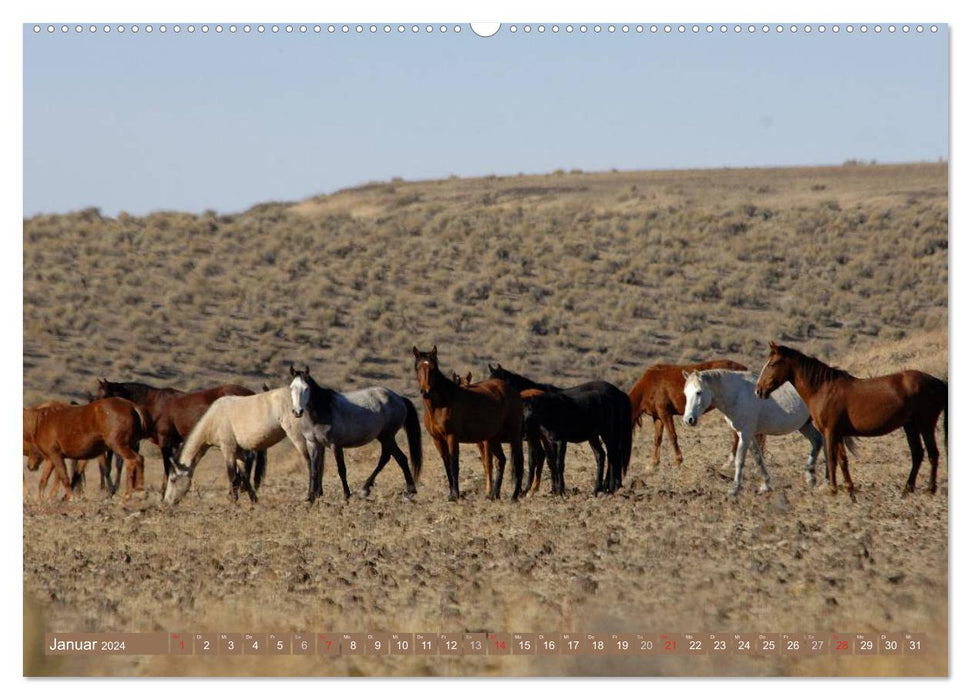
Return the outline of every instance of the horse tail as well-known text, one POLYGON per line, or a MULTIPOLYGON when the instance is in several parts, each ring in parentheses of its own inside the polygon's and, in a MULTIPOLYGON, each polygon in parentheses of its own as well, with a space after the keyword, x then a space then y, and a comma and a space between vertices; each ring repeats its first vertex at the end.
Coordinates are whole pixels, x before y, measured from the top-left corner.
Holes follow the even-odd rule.
POLYGON ((857 456, 856 449, 856 439, 850 436, 845 436, 842 440, 843 444, 850 453, 855 457, 857 456))
POLYGON ((945 452, 948 448, 948 386, 947 382, 943 382, 944 393, 943 410, 943 420, 944 442, 945 452))
POLYGON ((630 413, 631 417, 631 432, 642 425, 642 419, 646 411, 642 406, 642 390, 639 383, 633 386, 628 397, 630 403, 631 409, 630 413))
POLYGON ((134 410, 139 423, 138 430, 138 442, 142 439, 148 438, 152 430, 152 422, 143 408, 139 405, 133 403, 134 410))
POLYGON ((417 411, 412 401, 405 397, 402 397, 405 403, 406 409, 405 426, 408 442, 410 459, 412 464, 413 476, 416 482, 419 480, 422 467, 421 429, 417 411))
MULTIPOLYGON (((621 424, 620 436, 621 460, 621 477, 626 477, 632 453, 633 429, 627 430, 625 425, 621 424)), ((624 410, 622 414, 630 413, 633 415, 630 409, 630 398, 621 391, 623 398, 624 410)), ((642 410, 641 415, 644 415, 642 410)))

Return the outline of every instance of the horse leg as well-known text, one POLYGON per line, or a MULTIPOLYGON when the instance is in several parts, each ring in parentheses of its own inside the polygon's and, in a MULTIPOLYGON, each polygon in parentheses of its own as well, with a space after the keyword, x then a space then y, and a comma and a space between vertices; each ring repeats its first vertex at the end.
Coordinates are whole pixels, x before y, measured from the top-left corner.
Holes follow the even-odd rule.
POLYGON ((160 448, 163 464, 163 474, 161 490, 161 495, 163 500, 167 489, 168 479, 172 469, 172 454, 173 450, 171 445, 167 442, 163 442, 160 448))
POLYGON ((805 478, 806 482, 811 488, 815 486, 817 482, 815 470, 819 452, 822 448, 823 444, 823 439, 821 434, 815 428, 809 420, 798 430, 809 440, 811 447, 811 451, 806 463, 805 470, 805 478))
POLYGON ((827 478, 829 482, 831 494, 837 494, 836 473, 836 464, 838 459, 841 441, 834 432, 830 431, 824 434, 827 468, 827 478))
POLYGON ((732 496, 737 496, 740 490, 742 481, 742 473, 746 456, 751 440, 749 436, 740 432, 738 434, 739 440, 735 458, 735 473, 733 485, 729 493, 732 496))
POLYGON ((513 501, 517 501, 525 492, 522 488, 524 465, 524 457, 522 443, 522 438, 514 439, 510 442, 510 448, 513 465, 513 473, 515 481, 515 486, 512 498, 513 501))
POLYGON ((924 450, 921 444, 920 433, 915 423, 911 422, 904 425, 904 429, 906 434, 912 457, 912 468, 906 484, 906 492, 913 492, 915 489, 916 481, 920 465, 924 456, 924 450))
MULTIPOLYGON (((247 469, 246 458, 244 455, 242 468, 237 468, 237 477, 250 499, 252 504, 258 502, 258 497, 251 483, 249 471, 247 469)), ((252 461, 251 459, 248 466, 252 466, 252 461)))
POLYGON ((551 478, 555 466, 556 489, 557 495, 565 496, 565 480, 564 476, 565 470, 565 456, 567 449, 567 442, 564 440, 555 443, 556 455, 556 462, 550 462, 551 478))
POLYGON ((727 467, 731 469, 734 468, 734 465, 738 449, 739 441, 738 433, 732 429, 732 446, 727 467))
MULTIPOLYGON (((450 491, 448 501, 456 501, 460 498, 459 479, 459 443, 457 438, 453 435, 449 434, 445 439, 448 464, 447 466, 450 477, 450 491)), ((501 485, 502 471, 499 469, 497 481, 494 483, 493 494, 497 493, 501 485)))
POLYGON ((660 462, 660 451, 663 437, 664 425, 662 421, 659 417, 655 416, 653 419, 654 429, 654 450, 652 460, 652 466, 655 467, 659 466, 660 462))
POLYGON ((64 458, 61 454, 57 453, 50 456, 50 460, 53 465, 53 471, 58 481, 63 485, 65 492, 62 500, 70 500, 73 496, 71 481, 68 475, 64 458))
POLYGON ((504 475, 504 471, 506 462, 506 458, 501 445, 498 441, 489 441, 489 448, 490 452, 495 458, 497 462, 495 479, 493 483, 493 489, 490 498, 497 501, 500 498, 501 486, 504 475))
POLYGON ((486 485, 486 495, 490 497, 493 485, 493 457, 487 441, 478 443, 478 448, 480 452, 480 456, 483 466, 486 485))
POLYGON ((42 502, 44 499, 44 494, 50 477, 53 472, 54 468, 52 461, 47 460, 40 478, 38 488, 38 502, 42 502))
POLYGON ((391 455, 396 461, 401 469, 406 482, 407 490, 407 494, 417 494, 417 489, 412 474, 408 466, 407 458, 397 444, 393 437, 390 442, 391 455))
POLYGON ((603 477, 606 454, 599 438, 589 440, 589 444, 595 455, 597 466, 597 479, 593 495, 597 495, 603 487, 603 477))
POLYGON ((764 441, 764 436, 760 435, 756 435, 750 446, 750 448, 755 457, 757 465, 762 476, 763 482, 759 490, 760 493, 765 493, 771 490, 769 474, 765 464, 763 451, 764 441))
POLYGON ((675 454, 675 462, 676 466, 681 466, 683 463, 683 456, 678 441, 677 435, 675 429, 672 415, 668 413, 662 414, 662 419, 669 434, 669 439, 675 454))
MULTIPOLYGON (((390 459, 392 455, 392 451, 391 447, 387 441, 382 441, 381 445, 382 450, 376 467, 367 479, 362 487, 360 494, 363 499, 368 497, 374 482, 376 478, 390 459)), ((410 481, 410 475, 406 470, 406 481, 410 481)))
POLYGON ((527 443, 529 448, 528 469, 526 476, 526 489, 531 493, 535 493, 539 485, 539 480, 536 474, 537 466, 542 464, 544 458, 542 448, 537 438, 528 438, 527 443))
POLYGON ((921 431, 927 454, 931 467, 930 482, 928 490, 930 494, 936 493, 937 487, 937 476, 939 461, 939 452, 936 441, 935 434, 935 426, 931 425, 930 427, 926 427, 921 431))
POLYGON ((443 464, 448 482, 450 494, 452 492, 453 486, 453 482, 449 459, 447 443, 443 440, 437 438, 433 438, 434 445, 439 453, 443 464))
MULTIPOLYGON (((338 473, 341 481, 345 499, 349 499, 351 495, 346 476, 346 470, 344 458, 343 448, 336 446, 333 447, 336 460, 338 473)), ((385 463, 388 461, 385 458, 385 463)))
POLYGON ((848 465, 847 450, 845 444, 841 441, 839 451, 839 463, 845 484, 851 500, 855 501, 854 486, 850 476, 848 465))

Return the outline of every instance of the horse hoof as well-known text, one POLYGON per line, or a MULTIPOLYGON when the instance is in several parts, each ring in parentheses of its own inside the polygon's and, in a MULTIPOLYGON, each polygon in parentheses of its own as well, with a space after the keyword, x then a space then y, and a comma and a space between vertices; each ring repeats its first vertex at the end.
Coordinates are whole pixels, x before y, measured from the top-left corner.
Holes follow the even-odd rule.
POLYGON ((763 494, 770 492, 772 490, 771 486, 767 484, 763 484, 760 488, 758 493, 763 494))
POLYGON ((937 486, 930 486, 927 490, 928 495, 935 495, 937 490, 937 486))
POLYGON ((370 492, 369 489, 364 489, 362 488, 359 493, 359 497, 364 498, 368 498, 370 492))
POLYGON ((454 502, 458 501, 458 495, 454 493, 450 493, 447 500, 450 502, 454 502))
POLYGON ((740 491, 740 487, 739 486, 735 486, 728 491, 728 496, 736 499, 740 491))

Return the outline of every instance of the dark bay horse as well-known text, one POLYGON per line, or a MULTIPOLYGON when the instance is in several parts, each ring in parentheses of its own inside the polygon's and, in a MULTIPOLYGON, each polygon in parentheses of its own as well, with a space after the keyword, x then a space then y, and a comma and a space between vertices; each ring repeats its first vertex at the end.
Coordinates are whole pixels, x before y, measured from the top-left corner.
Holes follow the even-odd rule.
MULTIPOLYGON (((639 426, 645 414, 650 415, 654 424, 654 449, 651 466, 658 466, 660 462, 660 451, 664 430, 667 429, 671 445, 675 453, 675 462, 679 466, 684 462, 674 426, 673 417, 684 413, 685 407, 684 387, 685 383, 684 373, 711 369, 748 370, 746 366, 727 358, 699 363, 682 365, 660 364, 649 367, 628 393, 632 407, 631 424, 632 430, 639 426)), ((737 446, 737 435, 734 442, 737 446)))
POLYGON ((935 437, 936 424, 943 411, 944 415, 945 442, 947 438, 947 412, 948 388, 946 383, 923 372, 912 370, 871 378, 857 378, 845 371, 827 365, 794 349, 771 342, 769 357, 760 374, 756 386, 756 394, 763 399, 786 382, 791 382, 808 408, 814 424, 824 436, 827 453, 827 472, 832 493, 836 492, 836 463, 839 462, 846 488, 852 498, 854 487, 850 476, 845 442, 854 436, 869 437, 884 435, 901 428, 905 431, 912 456, 912 467, 906 486, 907 493, 914 490, 925 447, 931 466, 929 493, 936 493, 939 453, 935 437))
MULTIPOLYGON (((529 448, 529 470, 527 475, 525 489, 531 493, 535 493, 539 489, 543 465, 547 454, 558 454, 559 445, 544 445, 543 438, 540 434, 534 434, 531 439, 527 436, 529 448)), ((497 363, 496 367, 488 366, 491 377, 505 380, 512 384, 520 393, 521 398, 526 399, 542 393, 562 391, 562 388, 551 384, 537 382, 508 370, 497 363)), ((588 441, 599 465, 603 461, 605 453, 599 436, 594 436, 588 441)), ((557 493, 557 483, 551 477, 551 493, 557 493)), ((551 471, 552 476, 557 476, 551 471)), ((554 466, 551 462, 551 470, 554 466)))
MULTIPOLYGON (((147 438, 161 450, 164 472, 162 484, 162 495, 164 496, 172 466, 174 454, 198 421, 215 400, 224 396, 250 396, 255 392, 238 385, 224 385, 193 392, 184 392, 170 388, 158 388, 139 382, 110 382, 103 378, 98 380, 97 399, 114 396, 129 400, 143 408, 151 420, 152 429, 147 438)), ((247 474, 254 460, 256 472, 254 484, 258 488, 265 474, 266 452, 262 451, 246 457, 247 474)))
POLYGON ((402 470, 409 495, 417 493, 415 481, 420 478, 422 463, 421 430, 416 408, 410 400, 384 387, 372 387, 345 393, 341 393, 319 385, 310 374, 309 368, 299 371, 290 366, 291 378, 290 390, 293 415, 300 419, 300 430, 307 444, 310 468, 310 502, 322 495, 322 482, 324 453, 327 447, 333 448, 345 498, 350 498, 344 459, 344 449, 358 447, 377 441, 381 444, 381 453, 377 465, 362 487, 361 495, 367 498, 377 476, 393 457, 402 470), (396 442, 396 435, 401 429, 405 429, 414 477, 408 465, 408 460, 396 442))
POLYGON ((73 496, 72 483, 68 476, 65 459, 85 460, 97 458, 110 450, 122 457, 127 471, 128 481, 124 495, 126 501, 134 490, 143 491, 144 463, 137 451, 138 442, 147 436, 150 420, 139 406, 124 399, 112 397, 79 406, 59 406, 37 409, 31 420, 30 443, 42 458, 51 461, 55 474, 65 489, 65 498, 69 500, 73 496))
MULTIPOLYGON (((515 486, 512 498, 516 501, 520 495, 523 471, 522 432, 523 428, 523 415, 522 400, 514 387, 502 380, 490 379, 465 387, 456 384, 443 374, 439 368, 436 345, 430 352, 421 352, 414 346, 415 369, 425 408, 424 424, 442 459, 449 482, 449 501, 459 499, 459 443, 488 443, 490 451, 499 443, 509 443, 513 462, 515 486)), ((505 463, 500 461, 490 497, 499 498, 505 463)))
POLYGON ((567 443, 588 442, 594 450, 597 460, 597 473, 594 494, 604 491, 611 494, 621 486, 629 464, 632 441, 630 422, 631 409, 628 394, 606 381, 592 381, 567 389, 539 393, 524 400, 524 435, 531 444, 543 444, 550 467, 554 491, 559 494, 565 494, 564 468, 567 443), (605 456, 608 468, 605 476, 604 471, 605 456))

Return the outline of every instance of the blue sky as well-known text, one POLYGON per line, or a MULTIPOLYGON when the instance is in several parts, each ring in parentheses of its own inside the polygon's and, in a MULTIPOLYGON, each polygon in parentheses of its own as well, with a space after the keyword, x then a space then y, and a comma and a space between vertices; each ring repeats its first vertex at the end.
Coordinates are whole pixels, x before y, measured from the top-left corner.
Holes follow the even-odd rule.
POLYGON ((679 168, 840 163, 849 158, 888 161, 936 160, 948 155, 947 31, 901 34, 847 33, 663 34, 500 33, 488 39, 475 37, 464 24, 461 34, 284 34, 145 34, 36 34, 24 27, 24 215, 97 206, 111 216, 123 210, 137 215, 160 209, 235 212, 268 200, 297 200, 372 180, 548 172, 558 168, 591 170, 679 168))

